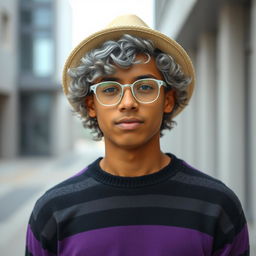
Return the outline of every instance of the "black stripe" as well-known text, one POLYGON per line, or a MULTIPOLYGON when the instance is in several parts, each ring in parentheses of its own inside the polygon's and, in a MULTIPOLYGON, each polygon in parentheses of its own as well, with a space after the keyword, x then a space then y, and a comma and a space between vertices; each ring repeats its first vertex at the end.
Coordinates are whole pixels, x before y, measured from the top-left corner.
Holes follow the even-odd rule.
MULTIPOLYGON (((224 248, 225 246, 232 243, 233 241, 233 239, 230 240, 230 239, 225 240, 226 239, 226 236, 221 238, 223 239, 222 242, 222 246, 220 247, 221 246, 217 246, 214 244, 213 248, 213 252, 217 252, 224 248), (225 242, 225 243, 223 246, 223 242, 224 240, 225 242)), ((250 254, 250 249, 248 248, 244 253, 237 255, 240 256, 249 256, 250 254)), ((231 238, 231 235, 230 236, 231 238)))
POLYGON ((140 208, 111 210, 90 214, 83 215, 60 224, 60 228, 59 232, 60 236, 60 240, 72 235, 82 232, 101 228, 117 226, 138 225, 161 225, 183 227, 193 229, 213 236, 214 226, 217 218, 207 216, 197 213, 183 210, 155 208, 147 207, 149 208, 140 208))
POLYGON ((249 256, 250 254, 250 249, 246 250, 243 254, 238 255, 241 256, 249 256))
POLYGON ((234 239, 235 238, 237 234, 239 234, 246 224, 246 221, 243 213, 240 218, 241 219, 237 221, 235 227, 234 225, 234 229, 230 230, 227 234, 224 234, 221 229, 220 225, 217 225, 216 228, 216 234, 218 234, 218 236, 215 236, 215 242, 214 240, 213 250, 216 251, 220 250, 222 248, 227 244, 229 244, 233 243, 234 239))
MULTIPOLYGON (((36 222, 35 223, 34 218, 30 218, 30 223, 29 221, 30 226, 35 238, 39 241, 42 248, 47 250, 48 251, 52 253, 57 254, 57 245, 58 241, 57 240, 57 236, 55 236, 50 240, 46 239, 41 233, 42 230, 41 225, 42 227, 41 223, 36 222)), ((58 228, 55 225, 56 229, 58 228)))
POLYGON ((188 185, 193 185, 206 188, 209 189, 222 192, 224 194, 226 194, 239 208, 239 201, 235 193, 222 182, 221 181, 211 177, 197 170, 188 168, 189 167, 183 166, 180 170, 180 172, 175 175, 172 179, 188 185))
POLYGON ((32 216, 33 220, 37 222, 37 227, 38 225, 39 230, 43 230, 44 226, 45 226, 49 219, 53 217, 54 212, 67 208, 74 205, 80 204, 84 202, 91 201, 96 197, 94 196, 98 194, 99 195, 95 198, 102 198, 103 194, 101 194, 104 190, 98 188, 101 187, 97 185, 94 187, 86 188, 86 189, 64 195, 58 197, 54 197, 48 201, 43 204, 43 207, 40 206, 40 210, 36 213, 33 212, 32 216), (99 192, 100 194, 97 193, 99 192))
POLYGON ((217 191, 212 189, 199 186, 191 185, 177 182, 169 181, 169 185, 163 184, 162 186, 162 190, 165 191, 169 188, 171 188, 171 194, 174 196, 178 196, 192 198, 215 204, 220 205, 229 217, 233 223, 242 212, 242 207, 239 202, 239 200, 237 204, 235 204, 232 199, 231 201, 229 196, 220 191, 217 191), (239 203, 239 207, 237 206, 239 203))
POLYGON ((100 184, 93 179, 91 178, 86 178, 78 182, 73 183, 66 186, 60 187, 47 191, 37 202, 34 208, 33 215, 34 213, 34 218, 36 219, 40 211, 47 203, 52 201, 59 197, 63 197, 66 195, 68 195, 75 192, 79 192, 94 186, 100 184))

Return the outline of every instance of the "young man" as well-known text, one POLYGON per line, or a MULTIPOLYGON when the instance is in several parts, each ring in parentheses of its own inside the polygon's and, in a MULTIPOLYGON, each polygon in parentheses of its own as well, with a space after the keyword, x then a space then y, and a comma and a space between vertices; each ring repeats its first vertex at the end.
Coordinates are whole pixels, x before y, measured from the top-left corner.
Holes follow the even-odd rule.
POLYGON ((98 139, 104 137, 105 147, 105 156, 98 159, 78 174, 47 191, 37 202, 30 219, 27 234, 26 255, 40 256, 45 255, 78 256, 132 256, 136 255, 161 256, 204 256, 249 255, 249 245, 247 225, 241 205, 235 194, 221 182, 193 168, 172 154, 161 152, 159 140, 163 129, 172 129, 172 118, 181 112, 191 97, 195 80, 193 66, 184 49, 173 40, 155 30, 148 28, 144 22, 134 15, 127 15, 118 18, 107 28, 96 33, 82 41, 69 56, 64 69, 63 83, 64 91, 75 111, 81 116, 85 127, 91 128, 98 139))

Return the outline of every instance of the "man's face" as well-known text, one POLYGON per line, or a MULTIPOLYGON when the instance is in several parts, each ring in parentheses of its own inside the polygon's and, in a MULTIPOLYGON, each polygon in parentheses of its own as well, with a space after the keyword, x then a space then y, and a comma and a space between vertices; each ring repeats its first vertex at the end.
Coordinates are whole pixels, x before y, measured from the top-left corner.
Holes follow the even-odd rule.
MULTIPOLYGON (((148 143, 158 143, 160 135, 160 127, 162 122, 163 114, 169 112, 173 109, 174 103, 173 92, 171 91, 164 93, 164 88, 161 87, 159 98, 154 103, 145 104, 138 102, 133 96, 130 88, 126 87, 124 90, 124 94, 120 103, 114 106, 102 106, 97 100, 95 96, 87 101, 88 112, 91 117, 96 117, 100 128, 104 135, 106 145, 109 143, 116 146, 128 149, 138 148, 148 143)), ((116 81, 122 84, 131 84, 139 79, 146 78, 152 78, 160 80, 163 80, 162 74, 157 68, 153 56, 148 63, 135 64, 128 69, 116 67, 116 72, 112 75, 99 78, 95 83, 98 83, 102 81, 116 81)), ((138 59, 145 58, 141 55, 138 55, 138 59)))

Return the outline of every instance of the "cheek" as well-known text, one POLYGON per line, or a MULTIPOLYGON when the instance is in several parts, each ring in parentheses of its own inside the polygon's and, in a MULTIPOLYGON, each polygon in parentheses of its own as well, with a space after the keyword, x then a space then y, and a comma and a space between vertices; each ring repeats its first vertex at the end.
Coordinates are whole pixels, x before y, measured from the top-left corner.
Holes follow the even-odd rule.
POLYGON ((150 122, 153 129, 160 129, 162 122, 164 110, 164 106, 163 105, 159 105, 154 108, 152 108, 150 112, 151 116, 151 122, 150 122))
POLYGON ((98 124, 102 130, 102 128, 103 128, 105 123, 106 123, 104 119, 104 115, 100 114, 102 113, 97 112, 97 118, 96 116, 98 124))
POLYGON ((107 109, 97 108, 96 109, 96 116, 99 127, 104 134, 108 128, 109 126, 110 128, 111 117, 111 113, 107 109))

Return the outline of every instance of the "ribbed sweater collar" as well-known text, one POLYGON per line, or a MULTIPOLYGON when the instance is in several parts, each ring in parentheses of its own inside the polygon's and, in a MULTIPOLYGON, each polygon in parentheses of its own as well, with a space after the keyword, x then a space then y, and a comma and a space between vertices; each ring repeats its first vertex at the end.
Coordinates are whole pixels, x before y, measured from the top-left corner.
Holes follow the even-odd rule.
POLYGON ((180 163, 179 159, 178 159, 172 154, 168 153, 167 155, 171 157, 171 160, 169 164, 157 172, 151 174, 135 177, 126 177, 113 175, 101 169, 100 165, 99 164, 102 158, 103 157, 99 158, 91 164, 86 172, 86 174, 92 177, 98 181, 99 182, 107 185, 126 188, 133 188, 147 186, 163 182, 168 179, 172 176, 178 171, 180 163))

